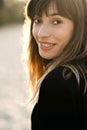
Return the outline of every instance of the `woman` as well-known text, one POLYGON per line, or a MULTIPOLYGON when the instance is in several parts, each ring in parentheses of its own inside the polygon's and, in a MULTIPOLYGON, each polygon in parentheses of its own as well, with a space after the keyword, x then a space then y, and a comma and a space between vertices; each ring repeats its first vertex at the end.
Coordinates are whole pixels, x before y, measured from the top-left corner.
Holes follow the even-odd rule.
POLYGON ((33 95, 32 101, 34 104, 34 106, 31 117, 31 130, 56 130, 64 128, 69 129, 79 128, 86 129, 86 125, 87 103, 86 104, 87 96, 86 92, 87 88, 87 4, 86 0, 32 0, 27 4, 26 13, 26 23, 30 21, 30 37, 28 49, 28 66, 30 78, 33 95))

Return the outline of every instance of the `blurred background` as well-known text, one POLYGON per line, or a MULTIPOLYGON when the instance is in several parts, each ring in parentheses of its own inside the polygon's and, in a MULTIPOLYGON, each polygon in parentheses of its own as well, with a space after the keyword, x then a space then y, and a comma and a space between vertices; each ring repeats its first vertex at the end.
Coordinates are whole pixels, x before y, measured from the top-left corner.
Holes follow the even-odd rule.
POLYGON ((27 0, 0 0, 0 130, 30 130, 30 114, 28 109, 27 108, 27 104, 26 102, 28 98, 28 90, 26 74, 24 65, 23 52, 23 32, 24 12, 24 8, 26 4, 27 0))

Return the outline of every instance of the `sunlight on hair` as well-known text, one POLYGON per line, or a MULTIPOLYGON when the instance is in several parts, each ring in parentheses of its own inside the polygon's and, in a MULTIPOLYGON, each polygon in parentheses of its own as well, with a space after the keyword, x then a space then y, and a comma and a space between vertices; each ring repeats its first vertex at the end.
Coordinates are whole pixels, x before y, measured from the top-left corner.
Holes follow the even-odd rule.
POLYGON ((17 1, 24 2, 28 0, 26 0, 15 0, 17 1))
POLYGON ((27 23, 23 25, 23 57, 26 68, 25 71, 27 72, 28 71, 27 68, 27 62, 26 64, 28 56, 27 55, 27 50, 29 42, 29 35, 30 31, 29 33, 30 27, 29 29, 30 23, 31 22, 27 22, 27 23))
POLYGON ((28 85, 29 83, 29 92, 28 90, 29 94, 29 97, 32 97, 32 93, 30 85, 31 87, 31 84, 29 74, 29 69, 27 65, 28 56, 27 51, 29 43, 30 27, 30 22, 28 19, 27 23, 25 20, 25 24, 23 26, 23 46, 22 47, 23 51, 22 58, 23 58, 24 70, 26 74, 27 82, 28 85))

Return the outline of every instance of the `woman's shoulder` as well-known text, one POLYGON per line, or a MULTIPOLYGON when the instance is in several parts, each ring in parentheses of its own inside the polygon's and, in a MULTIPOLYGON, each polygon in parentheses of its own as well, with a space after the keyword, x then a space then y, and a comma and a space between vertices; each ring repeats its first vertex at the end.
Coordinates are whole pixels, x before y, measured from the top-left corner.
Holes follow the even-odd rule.
POLYGON ((84 78, 81 77, 79 84, 77 78, 75 74, 70 68, 63 66, 59 66, 57 67, 50 72, 48 74, 43 81, 41 86, 48 86, 43 88, 50 89, 48 88, 53 89, 60 89, 58 88, 63 89, 65 89, 71 91, 75 91, 73 90, 80 92, 80 91, 83 92, 84 91, 85 81, 84 83, 84 78))
POLYGON ((50 79, 59 81, 58 80, 65 82, 68 81, 72 82, 70 81, 74 81, 77 82, 76 77, 74 73, 70 68, 62 66, 59 66, 57 67, 50 72, 48 74, 45 79, 50 79))
POLYGON ((53 89, 51 90, 55 89, 53 90, 57 89, 61 89, 60 90, 64 89, 68 90, 72 91, 70 90, 76 89, 78 92, 78 83, 75 75, 70 69, 66 69, 66 67, 60 66, 58 67, 57 67, 54 69, 49 73, 48 74, 43 81, 41 85, 42 88, 45 89, 51 89, 49 90, 53 89))
MULTIPOLYGON (((40 88, 39 101, 41 103, 43 99, 47 98, 46 99, 48 104, 51 101, 53 101, 55 104, 56 98, 58 103, 58 100, 65 104, 66 101, 66 105, 68 100, 70 104, 71 102, 75 101, 73 100, 78 101, 80 96, 80 92, 79 90, 77 81, 75 76, 73 72, 72 75, 68 78, 64 78, 63 73, 65 70, 66 72, 66 68, 61 66, 59 67, 57 67, 48 74, 43 81, 40 88)), ((71 69, 67 70, 70 71, 70 70, 71 69)))
POLYGON ((67 82, 69 81, 71 81, 69 82, 74 81, 78 83, 78 78, 81 84, 82 81, 84 84, 84 74, 80 71, 81 70, 76 67, 75 68, 75 72, 73 68, 72 70, 72 67, 64 66, 59 66, 53 69, 53 70, 48 73, 45 79, 52 79, 50 78, 55 79, 59 80, 58 79, 62 80, 66 82, 67 80, 67 82))

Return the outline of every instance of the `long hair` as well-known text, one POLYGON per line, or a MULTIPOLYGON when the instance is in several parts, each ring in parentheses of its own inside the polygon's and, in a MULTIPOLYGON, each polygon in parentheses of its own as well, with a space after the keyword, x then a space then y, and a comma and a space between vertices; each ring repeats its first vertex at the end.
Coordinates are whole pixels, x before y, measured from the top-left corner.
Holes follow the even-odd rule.
POLYGON ((37 86, 38 89, 40 85, 45 76, 53 69, 57 66, 60 65, 62 65, 68 67, 75 73, 78 84, 80 81, 80 76, 77 68, 79 68, 79 69, 83 76, 85 81, 85 87, 86 85, 86 74, 85 74, 87 70, 86 71, 87 61, 87 4, 86 0, 31 0, 27 5, 25 10, 26 24, 30 19, 30 29, 29 43, 27 53, 28 56, 27 63, 29 71, 30 78, 32 85, 33 90, 35 90, 37 86), (74 31, 73 36, 70 42, 67 44, 62 53, 56 60, 47 60, 43 58, 39 55, 37 44, 32 34, 32 31, 33 19, 35 15, 41 16, 43 13, 44 11, 47 15, 49 7, 52 2, 53 6, 55 4, 58 11, 60 15, 69 19, 73 21, 74 23, 74 31), (36 85, 38 80, 39 81, 38 85, 37 85, 36 85))

